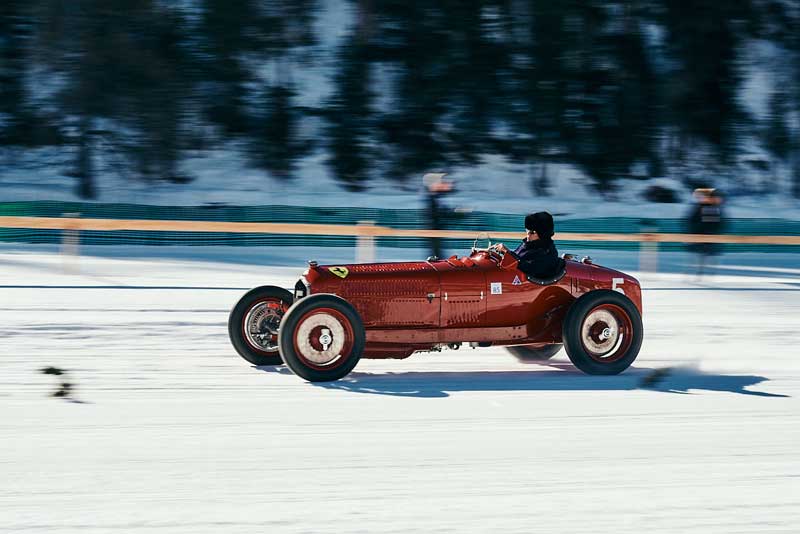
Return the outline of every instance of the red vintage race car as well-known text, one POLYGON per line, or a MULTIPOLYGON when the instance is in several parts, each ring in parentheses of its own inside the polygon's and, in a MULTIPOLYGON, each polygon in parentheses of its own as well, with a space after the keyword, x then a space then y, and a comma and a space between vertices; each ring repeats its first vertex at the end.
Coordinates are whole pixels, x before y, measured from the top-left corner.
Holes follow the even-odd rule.
POLYGON ((228 332, 236 351, 255 366, 285 364, 296 374, 309 381, 334 381, 347 375, 362 358, 406 358, 415 352, 457 348, 463 344, 482 347, 506 346, 518 356, 546 360, 564 346, 572 363, 587 374, 612 375, 626 370, 636 358, 643 340, 641 288, 638 281, 627 274, 593 264, 589 258, 578 260, 567 253, 562 257, 559 271, 550 279, 532 279, 519 270, 514 255, 501 253, 495 245, 477 249, 477 241, 469 256, 413 262, 342 265, 319 265, 312 260, 292 292, 275 286, 261 286, 246 293, 231 311, 228 332))

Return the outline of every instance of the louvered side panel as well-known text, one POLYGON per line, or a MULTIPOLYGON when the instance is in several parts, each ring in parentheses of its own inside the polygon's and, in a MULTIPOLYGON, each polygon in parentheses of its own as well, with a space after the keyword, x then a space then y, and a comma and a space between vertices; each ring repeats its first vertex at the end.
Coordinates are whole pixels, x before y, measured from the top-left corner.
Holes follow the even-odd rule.
POLYGON ((468 327, 480 325, 484 314, 485 304, 483 300, 477 297, 451 297, 442 302, 442 327, 468 327))

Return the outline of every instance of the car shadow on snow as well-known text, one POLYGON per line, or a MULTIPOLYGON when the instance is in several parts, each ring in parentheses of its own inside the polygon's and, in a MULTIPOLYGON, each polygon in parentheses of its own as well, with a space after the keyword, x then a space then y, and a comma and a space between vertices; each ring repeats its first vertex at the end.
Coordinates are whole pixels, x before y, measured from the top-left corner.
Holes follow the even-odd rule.
MULTIPOLYGON (((764 376, 744 375, 728 375, 702 372, 689 367, 641 368, 631 368, 622 374, 614 376, 590 376, 579 371, 569 364, 552 362, 539 364, 549 369, 543 370, 483 371, 465 371, 455 372, 437 371, 370 373, 354 372, 339 381, 313 384, 321 388, 380 395, 428 398, 447 397, 453 392, 480 391, 617 391, 648 390, 666 393, 689 394, 699 391, 726 392, 765 397, 789 397, 787 395, 751 390, 747 388, 770 380, 764 376)), ((259 367, 263 371, 283 374, 291 372, 284 367, 273 368, 259 367)))

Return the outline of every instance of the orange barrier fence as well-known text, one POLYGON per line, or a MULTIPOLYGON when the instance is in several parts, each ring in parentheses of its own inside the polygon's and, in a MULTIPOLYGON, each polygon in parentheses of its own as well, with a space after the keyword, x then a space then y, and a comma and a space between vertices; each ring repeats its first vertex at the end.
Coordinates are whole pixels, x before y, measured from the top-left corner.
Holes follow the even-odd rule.
MULTIPOLYGON (((369 225, 336 225, 293 223, 273 223, 120 219, 101 219, 24 217, 2 216, 0 220, 0 228, 13 228, 88 231, 117 231, 115 230, 248 233, 389 237, 427 237, 474 239, 477 232, 467 231, 412 229, 400 229, 369 225)), ((665 233, 559 233, 554 236, 555 240, 570 241, 592 241, 656 243, 660 242, 683 243, 701 242, 706 243, 731 243, 785 245, 800 245, 800 236, 762 235, 708 235, 665 233)), ((487 232, 493 239, 519 239, 520 232, 487 232)))

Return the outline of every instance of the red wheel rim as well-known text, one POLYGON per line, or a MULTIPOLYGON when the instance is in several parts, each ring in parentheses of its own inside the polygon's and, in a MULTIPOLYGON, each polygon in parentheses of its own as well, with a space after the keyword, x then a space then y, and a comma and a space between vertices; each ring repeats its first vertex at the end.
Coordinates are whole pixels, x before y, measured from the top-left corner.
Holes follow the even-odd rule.
POLYGON ((338 310, 331 308, 318 308, 304 314, 297 323, 293 333, 293 345, 295 353, 305 366, 318 370, 328 370, 336 368, 346 362, 353 349, 355 337, 352 326, 346 316, 338 310))
POLYGON ((619 306, 614 304, 602 304, 590 310, 582 321, 580 334, 582 346, 587 355, 594 361, 605 364, 618 361, 626 355, 633 341, 633 324, 627 312, 619 306))
POLYGON ((278 297, 269 297, 257 301, 250 305, 243 316, 242 325, 242 335, 249 347, 258 353, 271 355, 278 352, 278 327, 283 316, 290 306, 278 297))

